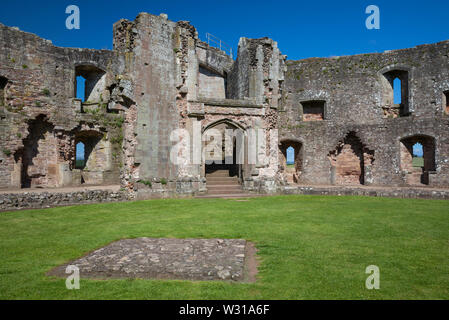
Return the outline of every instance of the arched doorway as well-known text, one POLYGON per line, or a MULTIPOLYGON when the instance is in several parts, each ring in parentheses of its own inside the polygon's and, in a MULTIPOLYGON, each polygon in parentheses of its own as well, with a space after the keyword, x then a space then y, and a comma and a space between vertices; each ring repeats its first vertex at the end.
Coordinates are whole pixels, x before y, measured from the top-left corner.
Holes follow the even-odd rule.
POLYGON ((433 137, 421 135, 416 135, 410 137, 404 138, 400 140, 400 167, 403 174, 405 184, 410 185, 429 185, 429 172, 435 171, 435 140, 433 137))
POLYGON ((203 144, 203 171, 206 176, 218 171, 226 171, 228 176, 241 178, 242 174, 242 166, 244 162, 244 146, 245 136, 243 128, 229 120, 222 120, 209 125, 204 129, 202 138, 203 144))
POLYGON ((301 142, 293 140, 283 140, 280 144, 280 161, 281 171, 285 174, 288 183, 299 183, 301 174, 303 169, 303 146, 301 142))
POLYGON ((331 183, 339 185, 363 185, 367 183, 366 178, 371 171, 372 162, 374 161, 374 151, 370 150, 362 144, 361 140, 358 137, 355 132, 349 132, 342 141, 339 142, 335 150, 331 151, 328 156, 331 163, 331 183))

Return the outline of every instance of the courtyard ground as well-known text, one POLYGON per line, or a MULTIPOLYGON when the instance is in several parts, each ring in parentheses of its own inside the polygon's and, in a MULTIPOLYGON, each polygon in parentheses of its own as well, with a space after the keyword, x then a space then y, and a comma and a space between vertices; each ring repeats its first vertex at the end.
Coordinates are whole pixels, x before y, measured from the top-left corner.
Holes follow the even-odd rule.
POLYGON ((89 205, 0 213, 0 299, 449 299, 449 202, 440 200, 399 199, 344 196, 293 196, 284 196, 252 198, 245 201, 229 199, 173 199, 89 205), (45 275, 49 270, 117 240, 140 237, 246 239, 256 245, 260 264, 256 283, 240 283, 217 281, 152 280, 142 279, 95 280, 81 279, 80 290, 67 290, 64 279, 45 275), (365 289, 366 269, 371 264, 380 268, 380 290, 365 289))

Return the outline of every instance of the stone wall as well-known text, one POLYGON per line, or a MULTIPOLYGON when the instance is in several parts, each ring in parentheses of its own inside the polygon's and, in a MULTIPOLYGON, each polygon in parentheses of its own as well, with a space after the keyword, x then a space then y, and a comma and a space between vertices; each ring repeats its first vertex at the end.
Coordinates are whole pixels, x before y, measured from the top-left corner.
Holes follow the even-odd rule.
MULTIPOLYGON (((365 181, 377 185, 407 185, 407 171, 401 168, 401 140, 410 137, 431 137, 434 141, 435 169, 427 169, 431 186, 449 186, 449 119, 444 110, 444 93, 449 87, 449 41, 436 44, 419 46, 414 48, 381 53, 329 58, 315 58, 287 62, 288 68, 286 79, 286 98, 280 114, 279 126, 281 139, 297 139, 302 142, 304 149, 303 171, 300 178, 301 183, 318 184, 339 183, 338 179, 333 179, 333 164, 328 155, 351 131, 372 154, 372 166, 365 174, 365 181), (394 76, 403 78, 403 102, 408 106, 396 106, 403 109, 402 113, 392 113, 392 108, 396 107, 389 98, 390 94, 389 81, 394 76), (325 101, 324 121, 313 121, 303 117, 303 105, 310 101, 325 101)), ((342 166, 351 167, 351 156, 342 166)))
MULTIPOLYGON (((0 188, 17 188, 34 186, 59 187, 81 184, 80 175, 73 171, 75 159, 75 145, 78 135, 85 131, 94 132, 115 145, 109 149, 107 163, 109 168, 105 174, 112 178, 115 182, 119 184, 119 169, 121 162, 121 131, 122 115, 111 112, 106 108, 111 96, 108 86, 114 86, 115 76, 120 70, 122 64, 121 59, 112 52, 104 50, 77 49, 54 47, 51 42, 29 33, 5 26, 0 24, 0 77, 8 81, 3 89, 4 101, 0 107, 0 177, 0 188), (81 66, 103 70, 105 74, 95 88, 95 95, 91 95, 89 105, 83 103, 75 97, 75 77, 81 66)), ((95 183, 104 183, 103 179, 97 179, 95 183)))
POLYGON ((43 208, 62 206, 108 202, 124 201, 129 200, 128 193, 122 191, 100 190, 82 190, 84 191, 62 192, 32 192, 10 193, 0 193, 0 211, 43 208))

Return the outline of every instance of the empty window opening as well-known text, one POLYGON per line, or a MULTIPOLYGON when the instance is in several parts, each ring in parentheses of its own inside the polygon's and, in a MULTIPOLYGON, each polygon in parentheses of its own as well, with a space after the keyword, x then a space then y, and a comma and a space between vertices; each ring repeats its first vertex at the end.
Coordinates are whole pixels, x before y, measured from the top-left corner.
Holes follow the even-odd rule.
POLYGON ((443 95, 443 107, 445 111, 446 114, 449 114, 449 90, 447 91, 445 91, 443 95))
POLYGON ((401 140, 400 145, 400 165, 404 180, 404 183, 408 185, 420 185, 424 184, 426 185, 430 184, 429 177, 429 172, 435 171, 435 141, 433 137, 423 136, 413 136, 401 140))
POLYGON ((423 146, 419 143, 417 143, 413 145, 413 147, 412 152, 413 150, 412 163, 413 167, 417 167, 422 168, 424 167, 423 148, 423 146))
POLYGON ((104 181, 104 174, 108 172, 112 169, 111 156, 111 151, 110 142, 105 138, 104 133, 92 130, 87 130, 78 132, 75 137, 75 156, 74 163, 71 164, 73 168, 81 170, 81 183, 94 185, 95 184, 102 184, 104 181))
POLYGON ((302 108, 303 118, 302 116, 303 121, 317 121, 324 120, 325 116, 325 101, 317 100, 315 101, 309 101, 301 102, 302 108))
POLYGON ((287 183, 291 184, 300 182, 300 178, 303 170, 303 150, 302 143, 295 141, 288 141, 283 141, 280 145, 280 158, 281 168, 287 180, 287 183))
POLYGON ((367 167, 372 165, 374 158, 374 151, 370 150, 363 145, 361 141, 354 132, 350 132, 343 140, 339 142, 336 149, 329 153, 328 157, 331 163, 331 181, 333 184, 346 185, 363 185, 365 182, 367 167))
POLYGON ((394 104, 399 105, 402 103, 402 94, 401 90, 402 86, 401 81, 399 78, 395 78, 394 83, 393 81, 394 99, 394 104))
POLYGON ((85 83, 86 79, 85 78, 81 76, 77 76, 76 79, 76 98, 79 99, 84 102, 85 100, 85 83))
POLYGON ((408 116, 410 114, 409 105, 408 89, 409 83, 409 74, 407 71, 399 70, 393 70, 383 74, 382 82, 383 90, 383 101, 382 106, 384 113, 384 118, 395 118, 404 116, 408 116))
POLYGON ((86 163, 85 158, 85 147, 84 143, 80 142, 76 144, 76 149, 75 158, 76 156, 75 163, 75 168, 78 169, 84 169, 86 163))
POLYGON ((86 103, 95 103, 100 102, 102 98, 102 94, 105 89, 105 83, 106 73, 102 70, 96 67, 89 65, 83 65, 75 67, 75 97, 76 97, 86 103))
POLYGON ((3 77, 0 76, 0 106, 2 106, 6 104, 6 86, 8 82, 7 78, 3 77))

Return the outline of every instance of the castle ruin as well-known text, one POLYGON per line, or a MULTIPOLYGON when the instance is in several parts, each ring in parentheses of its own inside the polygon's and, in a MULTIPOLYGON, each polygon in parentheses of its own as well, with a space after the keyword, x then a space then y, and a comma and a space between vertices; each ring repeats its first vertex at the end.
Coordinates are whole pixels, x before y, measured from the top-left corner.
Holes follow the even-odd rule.
POLYGON ((157 196, 197 195, 207 192, 208 164, 174 164, 169 160, 173 143, 169 136, 178 128, 193 133, 193 128, 200 126, 202 134, 211 129, 278 130, 278 143, 272 144, 269 137, 264 152, 269 162, 252 164, 246 162, 221 168, 236 177, 242 190, 255 193, 279 193, 300 186, 353 186, 439 188, 449 188, 449 41, 381 53, 290 61, 281 53, 276 42, 267 38, 240 38, 236 59, 200 40, 196 29, 187 21, 172 22, 164 15, 156 16, 141 12, 134 21, 121 20, 113 25, 113 51, 56 47, 49 41, 32 34, 0 24, 0 188, 7 190, 74 187, 85 185, 118 185, 132 198, 142 199, 157 196), (85 99, 76 98, 77 79, 80 75, 85 79, 85 99), (413 148, 418 143, 423 149, 423 163, 415 164, 413 148), (80 142, 84 145, 84 164, 76 162, 76 147, 80 142), (287 148, 294 148, 294 165, 287 165, 287 148), (394 101, 394 91, 400 82, 401 102, 394 101))

